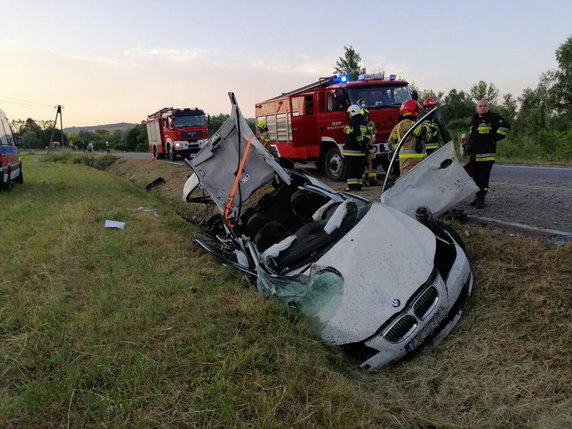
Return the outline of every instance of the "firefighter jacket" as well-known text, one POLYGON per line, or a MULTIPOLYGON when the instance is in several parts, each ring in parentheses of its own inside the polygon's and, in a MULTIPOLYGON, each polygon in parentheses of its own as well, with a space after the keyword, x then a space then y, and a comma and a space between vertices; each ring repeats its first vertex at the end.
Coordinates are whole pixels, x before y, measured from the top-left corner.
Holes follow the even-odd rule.
POLYGON ((495 161, 496 153, 496 142, 504 138, 510 130, 510 126, 508 122, 497 113, 489 112, 481 117, 477 114, 474 115, 471 124, 468 144, 470 148, 471 160, 478 162, 491 161, 495 161))
POLYGON ((357 115, 352 118, 350 124, 343 129, 346 136, 343 152, 343 156, 365 156, 365 149, 369 142, 369 138, 367 125, 363 121, 361 115, 357 115))
MULTIPOLYGON (((422 161, 426 156, 423 138, 429 133, 428 128, 425 124, 421 124, 410 134, 404 142, 399 152, 400 169, 402 174, 406 172, 422 161)), ((392 130, 389 138, 389 142, 394 150, 396 149, 398 143, 405 134, 415 123, 415 121, 408 119, 403 119, 392 130)))
POLYGON ((370 120, 366 125, 367 129, 367 134, 366 136, 369 140, 370 145, 375 143, 375 141, 377 131, 376 126, 374 121, 370 120))
POLYGON ((268 147, 269 149, 271 140, 268 129, 266 128, 267 129, 260 130, 259 133, 258 139, 267 149, 268 147))
POLYGON ((427 150, 434 150, 440 148, 440 141, 441 139, 443 144, 449 142, 451 139, 450 135, 447 130, 442 124, 442 119, 438 113, 430 120, 425 120, 424 123, 427 128, 426 142, 426 146, 425 146, 427 150))

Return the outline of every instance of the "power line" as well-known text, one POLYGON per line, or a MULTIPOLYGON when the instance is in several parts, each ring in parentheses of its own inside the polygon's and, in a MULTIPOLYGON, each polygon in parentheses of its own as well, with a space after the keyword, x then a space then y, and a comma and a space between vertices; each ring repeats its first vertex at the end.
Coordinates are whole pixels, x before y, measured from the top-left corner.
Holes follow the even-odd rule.
POLYGON ((22 105, 26 106, 33 107, 52 108, 53 106, 47 104, 36 102, 26 100, 8 96, 2 95, 0 95, 0 101, 4 102, 5 103, 22 105))

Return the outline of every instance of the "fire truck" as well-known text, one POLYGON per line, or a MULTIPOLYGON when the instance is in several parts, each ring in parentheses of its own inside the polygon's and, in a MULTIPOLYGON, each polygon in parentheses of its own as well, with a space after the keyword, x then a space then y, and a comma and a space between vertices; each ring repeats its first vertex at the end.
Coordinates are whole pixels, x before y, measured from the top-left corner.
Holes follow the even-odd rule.
POLYGON ((146 122, 149 145, 149 149, 153 156, 160 159, 168 157, 172 160, 176 160, 180 156, 186 159, 190 154, 198 152, 202 143, 208 136, 207 121, 203 110, 196 108, 192 109, 188 108, 181 109, 169 107, 171 108, 164 108, 148 116, 146 122))
POLYGON ((347 122, 346 109, 351 104, 356 104, 369 110, 371 119, 375 122, 377 131, 373 144, 378 162, 387 170, 392 150, 387 142, 391 130, 399 122, 399 107, 403 101, 418 97, 406 81, 396 79, 395 75, 390 75, 387 80, 382 74, 368 75, 363 74, 355 81, 349 81, 346 76, 333 76, 320 79, 316 82, 262 102, 255 104, 256 121, 266 121, 271 139, 270 145, 276 150, 283 166, 292 167, 294 162, 314 161, 332 180, 343 180, 345 176, 345 168, 342 148, 345 138, 343 130, 347 122))

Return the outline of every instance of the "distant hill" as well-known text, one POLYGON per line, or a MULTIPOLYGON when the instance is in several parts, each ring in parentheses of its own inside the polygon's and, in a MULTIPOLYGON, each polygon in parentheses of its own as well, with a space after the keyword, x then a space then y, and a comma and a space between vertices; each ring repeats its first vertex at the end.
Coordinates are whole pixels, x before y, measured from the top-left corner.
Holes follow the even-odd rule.
POLYGON ((94 131, 99 129, 103 129, 111 131, 111 130, 120 129, 120 130, 125 129, 130 129, 134 127, 139 124, 122 122, 120 123, 109 124, 89 126, 75 127, 68 127, 64 128, 64 133, 76 133, 80 131, 94 131))

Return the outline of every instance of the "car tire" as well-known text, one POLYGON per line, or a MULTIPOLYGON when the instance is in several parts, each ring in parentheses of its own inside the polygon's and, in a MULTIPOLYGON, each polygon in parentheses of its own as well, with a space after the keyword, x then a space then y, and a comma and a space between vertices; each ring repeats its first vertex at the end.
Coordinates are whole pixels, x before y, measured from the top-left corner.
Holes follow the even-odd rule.
POLYGON ((23 172, 22 163, 20 163, 20 169, 19 174, 15 180, 14 180, 16 183, 23 184, 24 179, 23 178, 23 172))
POLYGON ((6 182, 2 183, 2 189, 7 191, 11 191, 12 187, 11 170, 10 166, 9 168, 8 166, 7 173, 7 177, 6 182))
POLYGON ((432 221, 430 227, 434 234, 444 238, 443 233, 444 231, 448 232, 451 236, 459 245, 466 254, 466 248, 462 238, 458 232, 454 228, 449 225, 442 222, 436 221, 432 221))
POLYGON ((323 168, 328 178, 335 181, 344 181, 346 174, 346 166, 342 155, 337 147, 330 147, 326 153, 324 160, 324 164, 323 168))
POLYGON ((177 159, 177 155, 176 151, 173 150, 172 146, 169 146, 168 152, 169 158, 172 161, 176 161, 177 159))

